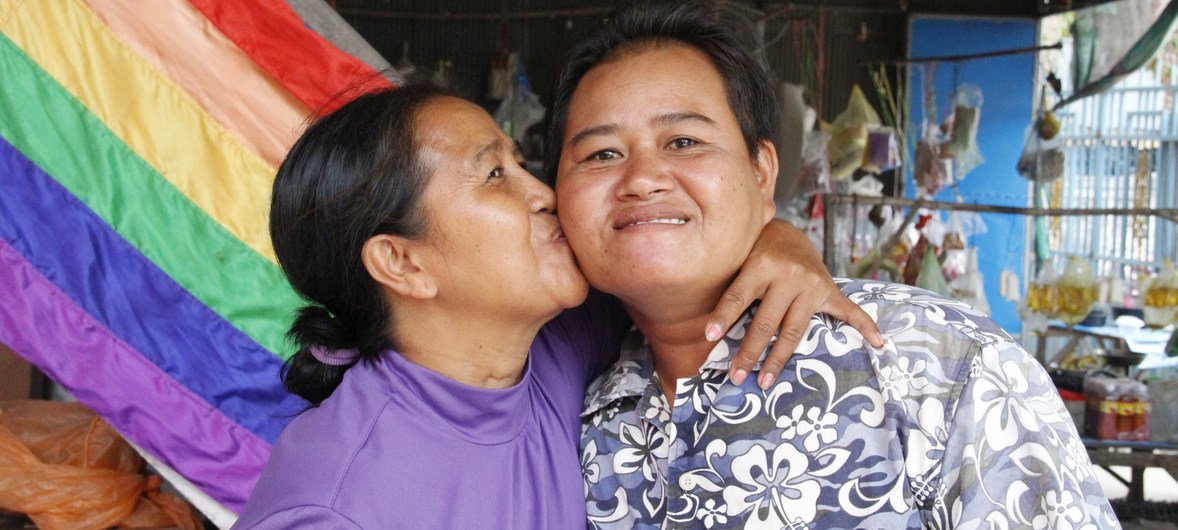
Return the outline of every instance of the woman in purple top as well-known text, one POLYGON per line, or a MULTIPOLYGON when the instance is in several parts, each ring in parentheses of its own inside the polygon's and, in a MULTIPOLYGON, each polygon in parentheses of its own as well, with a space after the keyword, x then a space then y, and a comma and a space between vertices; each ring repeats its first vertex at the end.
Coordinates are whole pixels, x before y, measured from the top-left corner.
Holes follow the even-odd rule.
MULTIPOLYGON (((553 192, 522 169, 512 143, 481 108, 426 84, 361 96, 308 128, 279 168, 272 199, 270 229, 277 257, 292 286, 312 303, 301 309, 289 333, 299 348, 282 369, 285 387, 315 405, 294 419, 275 444, 271 458, 235 528, 576 528, 585 526, 584 494, 578 460, 579 416, 586 382, 612 362, 628 323, 618 303, 599 294, 590 295, 556 219, 553 192)), ((759 274, 744 273, 738 289, 768 289, 783 307, 816 282, 823 287, 829 281, 810 264, 802 279, 748 280, 794 269, 800 258, 786 256, 780 233, 763 236, 778 249, 759 274)), ((822 287, 798 299, 837 312, 849 306, 822 287)), ((719 308, 719 321, 731 323, 744 307, 719 308)), ((874 329, 865 315, 846 315, 874 329)))

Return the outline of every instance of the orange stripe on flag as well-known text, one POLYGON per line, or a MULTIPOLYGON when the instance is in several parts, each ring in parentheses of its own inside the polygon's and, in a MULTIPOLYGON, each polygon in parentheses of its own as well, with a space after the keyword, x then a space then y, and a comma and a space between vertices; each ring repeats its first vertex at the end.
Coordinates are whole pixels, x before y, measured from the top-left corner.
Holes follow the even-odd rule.
POLYGON ((86 0, 90 7, 120 39, 189 94, 216 120, 275 169, 311 115, 310 109, 296 98, 223 35, 186 0, 153 0, 149 2, 127 2, 123 0, 86 0))

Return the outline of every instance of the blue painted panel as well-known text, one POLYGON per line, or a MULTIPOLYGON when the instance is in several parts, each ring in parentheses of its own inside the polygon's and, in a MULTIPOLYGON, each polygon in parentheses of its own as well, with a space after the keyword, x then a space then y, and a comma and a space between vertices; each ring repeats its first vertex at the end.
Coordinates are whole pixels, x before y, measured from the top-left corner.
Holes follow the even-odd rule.
MULTIPOLYGON (((1022 146, 1024 132, 1031 119, 1034 81, 1034 54, 1022 54, 959 62, 955 77, 952 64, 938 64, 936 75, 938 118, 942 119, 951 111, 954 79, 980 87, 984 98, 978 129, 978 145, 985 162, 970 172, 957 187, 966 202, 1020 206, 1029 205, 1027 181, 1019 176, 1015 168, 1022 146)), ((1036 46, 1036 26, 1033 20, 1013 20, 916 17, 911 21, 909 57, 922 57, 966 54, 1036 46)), ((979 268, 985 279, 986 293, 995 321, 1010 333, 1021 333, 1021 324, 1014 305, 999 295, 999 274, 1006 268, 1022 277, 1026 217, 1001 214, 982 214, 989 231, 971 239, 970 243, 979 248, 979 268)), ((910 102, 914 127, 917 131, 924 117, 918 74, 914 67, 910 102)), ((936 199, 954 200, 952 192, 942 191, 936 199)), ((909 181, 906 186, 910 197, 916 185, 909 181)))

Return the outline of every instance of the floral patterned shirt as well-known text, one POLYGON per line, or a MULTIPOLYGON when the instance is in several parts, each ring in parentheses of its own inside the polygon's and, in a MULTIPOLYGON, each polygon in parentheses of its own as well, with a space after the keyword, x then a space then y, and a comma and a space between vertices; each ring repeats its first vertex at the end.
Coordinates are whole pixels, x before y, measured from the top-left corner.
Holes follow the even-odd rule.
POLYGON ((1084 447, 1046 371, 990 319, 962 303, 906 286, 876 282, 838 280, 843 292, 875 318, 887 342, 883 349, 872 349, 852 327, 823 315, 815 316, 801 345, 773 387, 761 391, 754 372, 738 387, 725 374, 752 315, 752 310, 716 345, 696 376, 677 381, 673 408, 665 401, 649 351, 635 332, 616 364, 589 387, 582 419, 582 462, 590 527, 607 528, 1119 528, 1119 524, 1094 475, 1084 447))

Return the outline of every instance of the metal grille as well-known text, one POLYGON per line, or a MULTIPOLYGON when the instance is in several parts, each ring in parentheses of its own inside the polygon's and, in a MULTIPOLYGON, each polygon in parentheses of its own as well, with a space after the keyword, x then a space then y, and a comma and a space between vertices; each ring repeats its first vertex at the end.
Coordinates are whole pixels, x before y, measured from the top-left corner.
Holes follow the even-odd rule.
MULTIPOLYGON (((1159 60, 1153 66, 1136 73, 1106 92, 1068 105, 1059 115, 1063 125, 1060 137, 1065 151, 1064 177, 1049 185, 1051 206, 1065 208, 1178 208, 1178 118, 1175 111, 1175 96, 1178 86, 1168 70, 1173 67, 1159 60)), ((1050 246, 1054 254, 1091 258, 1098 275, 1127 277, 1133 270, 1157 265, 1163 258, 1174 258, 1178 253, 1178 232, 1174 223, 1161 217, 1090 216, 1054 218, 1047 222, 1050 246)))

